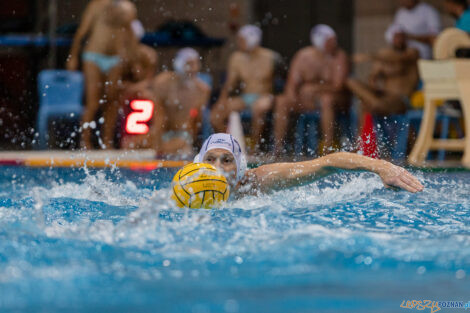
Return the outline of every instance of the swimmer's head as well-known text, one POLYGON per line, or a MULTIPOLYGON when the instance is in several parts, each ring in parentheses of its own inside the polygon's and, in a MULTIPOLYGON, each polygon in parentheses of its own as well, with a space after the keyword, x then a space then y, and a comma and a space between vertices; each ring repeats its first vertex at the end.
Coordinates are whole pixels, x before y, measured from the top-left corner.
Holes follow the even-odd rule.
POLYGON ((404 28, 399 24, 393 24, 391 25, 390 25, 385 33, 385 38, 387 42, 388 43, 394 47, 395 49, 402 50, 406 48, 406 33, 404 28))
POLYGON ((200 64, 200 55, 196 50, 192 48, 186 47, 187 48, 180 49, 177 53, 173 61, 173 67, 175 71, 180 74, 184 74, 193 76, 197 74, 200 70, 201 65, 200 64))
POLYGON ((251 51, 260 46, 262 38, 262 30, 258 27, 254 25, 246 25, 241 27, 237 34, 237 44, 240 50, 246 52, 251 51))
POLYGON ((246 159, 242 152, 241 147, 237 140, 231 135, 223 133, 218 133, 212 135, 204 142, 198 155, 195 157, 194 162, 199 163, 206 163, 211 164, 220 170, 224 172, 228 180, 232 187, 236 185, 244 176, 247 166, 246 159))
POLYGON ((138 40, 139 41, 143 38, 145 34, 145 30, 141 22, 137 19, 136 19, 132 21, 131 26, 132 29, 135 36, 138 40))
POLYGON ((335 52, 337 48, 337 36, 334 30, 330 26, 323 24, 319 24, 312 28, 310 35, 312 45, 316 47, 320 50, 326 53, 331 54, 335 52))

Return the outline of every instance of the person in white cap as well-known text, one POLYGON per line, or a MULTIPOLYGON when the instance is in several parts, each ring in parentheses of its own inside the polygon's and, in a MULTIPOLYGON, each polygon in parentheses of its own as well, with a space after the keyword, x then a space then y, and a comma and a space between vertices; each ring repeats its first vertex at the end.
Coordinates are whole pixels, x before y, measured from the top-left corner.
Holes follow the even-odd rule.
POLYGON ((323 157, 307 161, 294 163, 276 163, 263 165, 252 169, 247 168, 246 160, 237 141, 230 134, 218 133, 209 137, 203 144, 199 152, 194 159, 194 163, 207 163, 213 165, 225 175, 231 187, 231 193, 237 197, 249 194, 257 194, 269 192, 273 190, 295 186, 303 183, 307 183, 334 173, 339 169, 350 170, 364 170, 373 172, 379 175, 385 187, 398 187, 413 193, 422 191, 424 187, 414 176, 404 169, 386 161, 374 159, 357 154, 344 152, 333 153, 323 157))
POLYGON ((269 49, 261 47, 262 33, 261 29, 254 25, 245 25, 238 31, 237 38, 238 51, 235 51, 230 57, 227 72, 227 79, 220 96, 211 113, 211 122, 215 130, 220 132, 227 130, 227 122, 231 112, 239 112, 247 109, 252 111, 252 128, 251 133, 253 145, 256 150, 259 146, 263 129, 265 122, 266 114, 272 109, 273 101, 273 83, 276 67, 280 62, 280 58, 279 54, 269 49))
MULTIPOLYGON (((416 89, 419 79, 417 65, 417 61, 419 57, 419 51, 414 48, 408 47, 404 28, 398 24, 391 24, 385 34, 385 38, 389 46, 372 55, 368 55, 368 59, 373 61, 373 65, 369 80, 369 84, 365 84, 355 79, 349 79, 347 85, 351 91, 361 99, 362 110, 374 114, 383 115, 400 114, 406 111, 409 98, 416 89)), ((359 123, 359 132, 363 123, 363 114, 359 114, 360 118, 359 123)))
MULTIPOLYGON (((432 46, 436 37, 441 30, 441 19, 438 10, 428 3, 428 1, 412 0, 397 0, 400 6, 394 17, 393 24, 398 24, 402 26, 407 40, 407 45, 418 50, 421 58, 424 59, 432 59, 432 46)), ((444 7, 446 1, 439 1, 444 3, 444 7)))
POLYGON ((277 99, 274 113, 275 135, 275 154, 279 155, 283 150, 284 140, 291 114, 296 114, 320 110, 321 118, 321 128, 323 136, 323 151, 327 150, 333 146, 335 111, 348 108, 349 98, 345 87, 345 83, 349 74, 349 58, 345 51, 338 47, 336 32, 328 25, 321 24, 311 28, 311 45, 298 51, 292 60, 284 93, 277 99))
POLYGON ((199 132, 201 125, 201 110, 208 102, 210 95, 210 87, 197 76, 201 66, 199 53, 192 48, 183 48, 177 52, 173 62, 174 71, 163 72, 155 77, 150 85, 145 97, 154 101, 155 107, 149 134, 133 136, 123 143, 123 148, 154 148, 158 154, 188 156, 193 154, 193 143, 199 132))

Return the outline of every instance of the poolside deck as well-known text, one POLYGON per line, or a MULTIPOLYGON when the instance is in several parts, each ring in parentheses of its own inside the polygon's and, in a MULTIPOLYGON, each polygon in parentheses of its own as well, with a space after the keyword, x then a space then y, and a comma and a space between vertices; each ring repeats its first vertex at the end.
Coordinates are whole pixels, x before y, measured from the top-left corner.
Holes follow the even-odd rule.
POLYGON ((162 167, 180 167, 189 162, 184 160, 168 160, 158 159, 154 150, 107 150, 85 151, 69 151, 45 150, 43 151, 14 151, 0 152, 0 165, 20 165, 34 167, 83 167, 83 166, 100 168, 107 167, 115 167, 135 169, 146 169, 150 170, 162 167))

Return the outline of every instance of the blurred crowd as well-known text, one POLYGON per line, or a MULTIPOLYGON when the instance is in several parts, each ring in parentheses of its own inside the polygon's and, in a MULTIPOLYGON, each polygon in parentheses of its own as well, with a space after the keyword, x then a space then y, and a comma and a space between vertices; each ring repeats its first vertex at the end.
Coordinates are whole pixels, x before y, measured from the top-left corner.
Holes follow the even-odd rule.
MULTIPOLYGON (((350 110, 353 95, 360 100, 357 114, 358 132, 362 129, 364 113, 385 116, 405 113, 410 107, 410 99, 419 86, 417 59, 430 59, 433 55, 433 44, 437 41, 442 30, 439 12, 429 4, 416 0, 399 0, 400 7, 385 34, 387 46, 373 53, 350 56, 339 46, 335 29, 322 23, 312 28, 310 34, 291 34, 299 37, 310 36, 311 45, 300 49, 286 67, 278 53, 262 46, 262 31, 257 25, 245 25, 237 31, 237 50, 232 53, 227 64, 224 83, 215 101, 211 101, 212 86, 200 71, 203 60, 195 49, 188 47, 179 50, 173 58, 173 70, 157 73, 158 61, 156 50, 139 42, 146 31, 137 18, 137 8, 130 0, 91 0, 83 14, 80 26, 75 36, 66 66, 68 70, 81 70, 85 77, 86 103, 81 125, 81 147, 94 150, 98 141, 101 148, 112 148, 118 146, 128 149, 149 148, 163 155, 190 155, 201 135, 204 124, 209 123, 214 132, 225 132, 234 126, 233 113, 243 113, 250 117, 249 131, 245 133, 248 153, 260 153, 264 142, 271 142, 269 151, 277 155, 284 153, 291 128, 300 114, 315 112, 319 114, 320 143, 318 154, 324 154, 337 148, 337 116, 350 110), (124 136, 119 143, 115 142, 119 112, 127 111, 131 99, 148 99, 154 103, 148 133, 124 136), (351 64, 370 61, 371 67, 368 81, 361 81, 351 76, 351 64), (277 73, 285 67, 289 70, 280 91, 275 89, 277 73)), ((470 11, 466 0, 443 0, 445 11, 456 19, 455 28, 467 36, 470 31, 470 11)))

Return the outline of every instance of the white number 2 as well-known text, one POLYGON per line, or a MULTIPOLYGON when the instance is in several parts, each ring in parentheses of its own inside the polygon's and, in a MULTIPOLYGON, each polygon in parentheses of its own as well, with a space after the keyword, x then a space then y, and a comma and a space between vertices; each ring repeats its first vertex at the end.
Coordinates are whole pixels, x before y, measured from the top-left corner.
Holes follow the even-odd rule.
POLYGON ((154 103, 149 100, 133 100, 130 104, 131 109, 134 111, 128 115, 125 128, 128 134, 148 134, 149 128, 146 123, 152 118, 154 109, 154 103))

